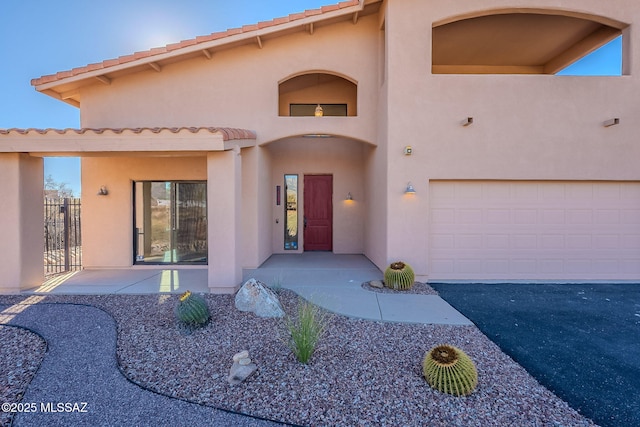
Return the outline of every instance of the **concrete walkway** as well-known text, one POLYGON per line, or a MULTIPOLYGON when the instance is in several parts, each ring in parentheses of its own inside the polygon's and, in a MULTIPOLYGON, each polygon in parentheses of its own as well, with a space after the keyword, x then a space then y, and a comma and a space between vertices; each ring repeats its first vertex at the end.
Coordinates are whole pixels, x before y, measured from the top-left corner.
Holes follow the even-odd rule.
POLYGON ((329 253, 304 253, 292 255, 272 255, 259 269, 245 270, 243 279, 255 278, 271 286, 275 285, 292 290, 304 298, 332 312, 348 316, 370 320, 413 323, 463 325, 472 325, 470 321, 437 295, 425 295, 397 293, 379 293, 363 289, 361 285, 366 281, 382 279, 382 274, 378 268, 365 257, 361 255, 336 255, 329 253))
MULTIPOLYGON (((363 319, 408 323, 471 325, 469 320, 438 296, 430 295, 377 293, 363 289, 361 285, 366 281, 383 279, 381 271, 363 255, 338 255, 328 252, 308 252, 300 254, 274 254, 257 269, 244 269, 243 282, 253 277, 271 286, 280 286, 291 290, 315 304, 335 313, 363 319)), ((188 289, 195 292, 209 292, 207 285, 207 270, 203 268, 184 269, 134 268, 125 269, 85 270, 56 278, 24 293, 31 294, 136 294, 159 293, 182 293, 188 289)))

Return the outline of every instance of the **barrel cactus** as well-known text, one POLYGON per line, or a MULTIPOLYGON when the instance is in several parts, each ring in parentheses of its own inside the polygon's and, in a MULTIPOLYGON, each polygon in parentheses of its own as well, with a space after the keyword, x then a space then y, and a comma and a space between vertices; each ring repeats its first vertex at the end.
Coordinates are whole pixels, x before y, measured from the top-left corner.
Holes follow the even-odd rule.
POLYGON ((210 316, 208 307, 204 298, 187 290, 179 298, 178 304, 176 307, 175 311, 177 319, 187 324, 198 325, 202 325, 206 323, 210 316))
POLYGON ((390 264, 386 269, 384 275, 384 283, 386 287, 396 290, 408 290, 413 286, 415 279, 415 275, 410 265, 401 261, 390 264))
POLYGON ((451 394, 455 396, 465 396, 471 394, 477 385, 478 381, 478 376, 476 368, 473 362, 466 353, 456 347, 448 345, 438 345, 430 350, 425 356, 423 363, 423 375, 431 387, 445 393, 451 394))

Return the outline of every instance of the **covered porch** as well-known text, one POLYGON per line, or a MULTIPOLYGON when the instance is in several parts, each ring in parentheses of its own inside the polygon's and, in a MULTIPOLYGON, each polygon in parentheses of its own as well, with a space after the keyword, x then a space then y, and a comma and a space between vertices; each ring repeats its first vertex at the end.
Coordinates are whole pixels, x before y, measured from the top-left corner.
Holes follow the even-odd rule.
MULTIPOLYGON (((134 232, 139 225, 134 223, 133 187, 135 182, 153 180, 197 180, 214 184, 206 187, 206 199, 216 201, 207 208, 205 221, 209 224, 203 239, 211 242, 203 255, 208 262, 206 283, 210 292, 231 293, 236 289, 242 278, 241 242, 241 192, 242 150, 255 146, 256 133, 252 131, 226 128, 182 128, 71 129, 59 130, 18 129, 0 130, 0 176, 4 183, 0 195, 6 203, 0 214, 0 230, 5 238, 0 245, 0 293, 16 293, 38 287, 43 283, 43 257, 35 255, 43 252, 43 157, 79 157, 83 159, 82 183, 84 190, 82 220, 84 266, 92 270, 119 270, 132 269, 132 274, 140 274, 134 265, 134 232)), ((165 278, 156 280, 151 275, 144 279, 172 289, 165 278)))

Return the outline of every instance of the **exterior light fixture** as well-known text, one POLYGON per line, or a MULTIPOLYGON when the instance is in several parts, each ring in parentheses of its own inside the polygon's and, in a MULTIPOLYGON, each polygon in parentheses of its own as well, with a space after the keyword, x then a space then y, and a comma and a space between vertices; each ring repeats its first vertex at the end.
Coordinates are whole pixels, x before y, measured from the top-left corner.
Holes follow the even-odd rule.
POLYGON ((466 126, 465 127, 470 125, 473 124, 473 117, 468 117, 462 121, 461 124, 462 126, 466 126))
POLYGON ((416 192, 411 182, 408 182, 407 186, 405 190, 405 194, 415 194, 416 192))
POLYGON ((101 196, 105 196, 108 195, 108 190, 106 186, 104 185, 102 186, 101 186, 97 194, 97 195, 101 196))
POLYGON ((322 117, 323 115, 323 108, 322 108, 319 103, 315 109, 315 117, 322 117))
POLYGON ((617 125, 620 123, 620 119, 618 118, 611 118, 613 119, 606 120, 603 124, 604 127, 610 127, 616 125, 617 125))
POLYGON ((354 200, 353 199, 352 195, 349 191, 348 193, 345 200, 350 201, 354 200))

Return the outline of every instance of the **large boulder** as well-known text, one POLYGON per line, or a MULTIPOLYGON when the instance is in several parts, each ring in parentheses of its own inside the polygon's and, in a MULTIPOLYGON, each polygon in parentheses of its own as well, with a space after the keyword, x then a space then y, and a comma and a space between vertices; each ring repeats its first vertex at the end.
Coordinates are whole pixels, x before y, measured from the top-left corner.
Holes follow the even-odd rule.
POLYGON ((283 317, 285 313, 275 293, 268 288, 265 284, 252 278, 247 281, 238 291, 235 298, 235 305, 238 310, 243 311, 253 312, 260 317, 283 317))

